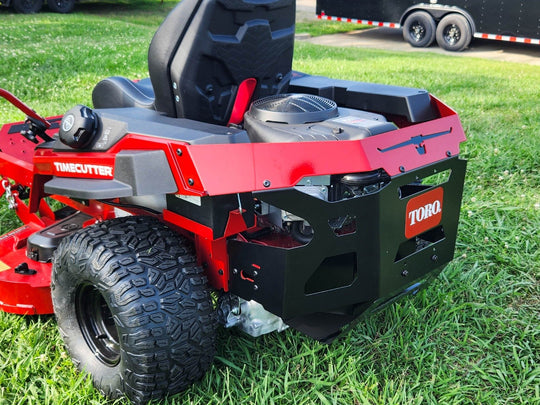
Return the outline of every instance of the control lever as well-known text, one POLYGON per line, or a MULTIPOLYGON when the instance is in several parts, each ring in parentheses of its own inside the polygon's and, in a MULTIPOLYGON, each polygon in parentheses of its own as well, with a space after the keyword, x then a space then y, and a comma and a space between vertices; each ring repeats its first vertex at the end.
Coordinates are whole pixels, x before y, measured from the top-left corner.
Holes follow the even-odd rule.
POLYGON ((50 128, 51 124, 14 95, 8 91, 0 88, 0 97, 5 99, 28 116, 25 122, 29 128, 21 131, 21 133, 25 138, 34 143, 39 143, 38 136, 45 141, 49 141, 53 140, 50 136, 46 134, 46 130, 50 128))

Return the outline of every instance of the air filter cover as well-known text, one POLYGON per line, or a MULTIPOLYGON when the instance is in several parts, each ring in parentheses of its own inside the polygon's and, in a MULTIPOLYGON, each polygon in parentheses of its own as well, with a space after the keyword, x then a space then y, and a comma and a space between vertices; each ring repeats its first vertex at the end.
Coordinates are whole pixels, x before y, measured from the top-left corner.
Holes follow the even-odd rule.
POLYGON ((338 109, 337 105, 334 101, 319 96, 306 94, 282 94, 263 98, 254 102, 251 107, 250 112, 253 117, 264 122, 272 122, 288 124, 303 124, 308 123, 321 122, 338 116, 338 109))

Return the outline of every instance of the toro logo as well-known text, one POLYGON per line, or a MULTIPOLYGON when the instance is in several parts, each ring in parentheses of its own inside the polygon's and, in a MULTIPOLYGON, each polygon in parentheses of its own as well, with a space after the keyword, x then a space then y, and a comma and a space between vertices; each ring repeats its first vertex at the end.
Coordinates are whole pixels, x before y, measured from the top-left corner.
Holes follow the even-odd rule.
POLYGON ((443 205, 443 188, 439 186, 439 188, 432 190, 411 199, 408 203, 406 209, 405 235, 407 239, 409 239, 422 233, 436 226, 441 222, 443 205))

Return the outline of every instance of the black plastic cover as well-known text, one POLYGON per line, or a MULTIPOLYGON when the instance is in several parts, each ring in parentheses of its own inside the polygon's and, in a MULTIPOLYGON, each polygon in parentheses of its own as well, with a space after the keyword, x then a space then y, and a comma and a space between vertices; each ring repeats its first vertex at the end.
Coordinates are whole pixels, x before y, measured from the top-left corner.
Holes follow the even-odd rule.
POLYGON ((251 193, 241 193, 239 194, 197 197, 188 197, 180 195, 167 194, 167 209, 208 227, 213 229, 213 235, 216 240, 224 235, 229 218, 229 213, 234 210, 238 210, 241 207, 243 211, 243 217, 247 227, 253 227, 255 219, 253 198, 251 193))
POLYGON ((93 179, 75 178, 55 177, 44 184, 44 191, 49 194, 55 194, 82 199, 106 199, 133 196, 133 190, 129 185, 115 180, 109 180, 93 179))
POLYGON ((426 90, 420 89, 351 81, 327 78, 320 76, 312 76, 295 72, 289 88, 289 92, 314 94, 334 100, 339 106, 374 112, 385 115, 402 116, 412 123, 424 122, 438 118, 432 105, 429 94, 426 90))
POLYGON ((92 217, 81 212, 77 212, 69 216, 38 232, 34 233, 28 238, 27 245, 27 255, 30 259, 41 262, 49 262, 51 259, 54 252, 63 238, 80 229, 81 229, 84 223, 92 218, 92 217))
POLYGON ((134 196, 157 195, 177 192, 178 189, 168 162, 164 151, 160 150, 150 150, 138 151, 129 150, 119 152, 116 156, 115 160, 114 175, 115 180, 127 184, 131 187, 134 196))
MULTIPOLYGON (((135 107, 131 108, 122 108, 95 110, 94 111, 99 120, 99 128, 93 144, 84 151, 106 151, 129 133, 158 137, 194 144, 203 144, 246 143, 250 141, 245 130, 238 129, 180 118, 171 118, 152 110, 135 107)), ((58 141, 52 146, 56 151, 65 150, 72 150, 58 141)))

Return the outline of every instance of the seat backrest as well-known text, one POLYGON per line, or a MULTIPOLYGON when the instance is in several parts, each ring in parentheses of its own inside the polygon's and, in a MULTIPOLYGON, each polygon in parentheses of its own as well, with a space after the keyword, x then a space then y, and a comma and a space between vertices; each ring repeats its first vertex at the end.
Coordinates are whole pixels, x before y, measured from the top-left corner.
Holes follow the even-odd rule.
POLYGON ((257 82, 254 93, 254 99, 286 91, 291 75, 294 40, 295 0, 183 0, 167 17, 156 32, 150 45, 148 59, 150 77, 154 88, 156 109, 172 117, 182 117, 211 123, 226 124, 231 114, 239 85, 248 78, 255 78, 257 82))

